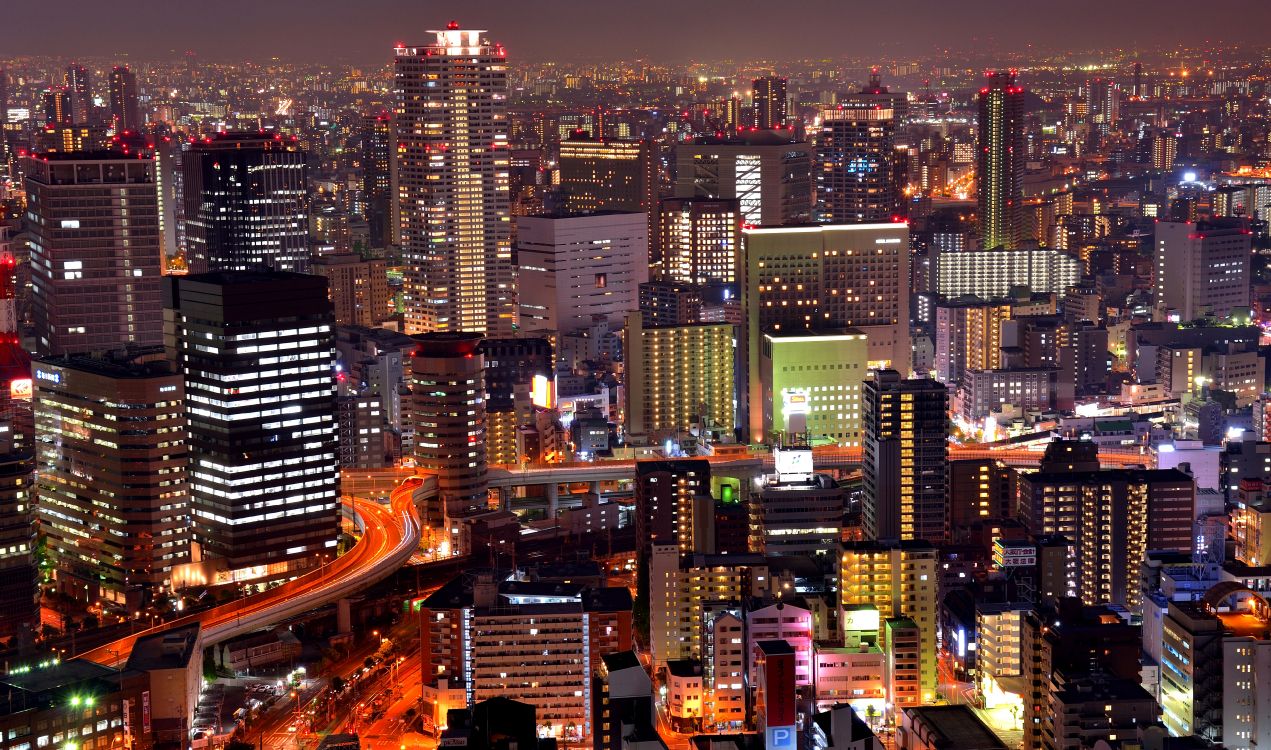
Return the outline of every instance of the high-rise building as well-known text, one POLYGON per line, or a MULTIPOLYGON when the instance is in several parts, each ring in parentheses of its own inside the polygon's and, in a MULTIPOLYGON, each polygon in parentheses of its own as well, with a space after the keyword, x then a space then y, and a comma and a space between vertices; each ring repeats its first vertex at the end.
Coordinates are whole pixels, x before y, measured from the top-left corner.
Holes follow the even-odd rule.
POLYGON ((892 109, 866 105, 851 105, 822 111, 820 134, 817 139, 817 164, 816 171, 818 220, 826 223, 841 222, 864 223, 893 221, 904 213, 903 186, 906 165, 898 161, 895 139, 895 116, 892 109))
POLYGON ((371 248, 384 248, 397 245, 400 239, 396 236, 396 204, 393 194, 392 160, 394 155, 391 115, 387 111, 363 117, 361 136, 362 196, 365 205, 363 211, 367 222, 371 248))
POLYGON ((64 77, 65 88, 71 104, 71 122, 80 125, 89 124, 90 116, 93 105, 90 74, 86 67, 77 63, 72 63, 66 70, 64 77))
POLYGON ((271 136, 254 133, 222 133, 186 144, 182 155, 184 216, 188 266, 191 273, 228 270, 305 272, 309 268, 308 225, 308 194, 306 157, 295 137, 271 136))
POLYGON ((548 338, 534 337, 488 338, 481 341, 481 352, 485 361, 486 411, 486 441, 488 462, 495 464, 512 464, 522 460, 525 453, 520 427, 529 423, 535 410, 553 408, 552 391, 553 356, 551 342, 548 338))
POLYGON ((908 116, 909 108, 908 93, 903 91, 892 91, 886 86, 882 85, 880 72, 875 68, 871 73, 868 81, 861 89, 844 94, 841 101, 850 107, 868 107, 893 110, 895 121, 899 124, 903 124, 908 116))
POLYGON ((792 556, 811 557, 831 563, 838 550, 846 507, 846 492, 829 474, 816 474, 811 469, 813 464, 812 449, 806 446, 780 447, 774 450, 775 472, 762 478, 760 487, 751 491, 749 509, 751 536, 748 548, 767 557, 792 556))
MULTIPOLYGON (((920 703, 930 702, 936 689, 937 647, 936 605, 939 580, 937 571, 938 555, 935 547, 921 541, 883 542, 866 541, 844 543, 841 554, 838 573, 840 621, 845 629, 852 620, 846 613, 859 606, 872 606, 883 619, 907 618, 913 621, 918 635, 917 661, 918 691, 910 697, 920 703)), ((895 662, 895 654, 888 654, 889 662, 895 662)))
POLYGON ((987 249, 999 248, 1015 249, 1022 240, 1024 231, 1022 218, 1023 178, 1026 156, 1023 133, 1024 107, 1024 89, 1015 84, 1015 72, 989 72, 987 85, 979 93, 977 182, 979 227, 981 246, 987 249))
POLYGON ((793 141, 790 131, 749 131, 732 138, 701 138, 677 145, 675 149, 676 176, 674 194, 678 198, 701 197, 738 200, 744 224, 762 226, 802 223, 811 221, 813 204, 812 160, 813 148, 810 143, 793 141))
POLYGON ((507 104, 508 81, 506 49, 485 39, 482 30, 464 30, 454 22, 435 32, 432 43, 395 47, 395 87, 397 99, 393 125, 397 149, 396 194, 404 270, 405 333, 472 331, 488 335, 509 335, 517 321, 511 241, 507 104))
POLYGON ((184 374, 189 442, 191 503, 195 538, 206 558, 214 558, 216 580, 258 581, 295 575, 334 557, 339 534, 340 477, 337 450, 334 320, 325 278, 284 272, 222 271, 213 273, 164 277, 164 325, 168 356, 184 374))
POLYGON ((45 127, 57 127, 74 125, 71 97, 69 93, 62 87, 47 89, 42 93, 43 123, 45 127))
POLYGON ((130 342, 146 347, 162 343, 160 282, 161 274, 161 226, 154 160, 144 156, 112 152, 43 154, 26 159, 25 166, 28 213, 37 219, 30 223, 32 306, 36 351, 47 356, 113 349, 130 342))
POLYGON ((710 495, 711 477, 709 461, 699 458, 637 461, 635 467, 635 517, 637 554, 643 559, 649 556, 654 545, 674 544, 681 553, 714 552, 710 544, 710 527, 713 522, 713 500, 710 495))
POLYGON ((126 66, 117 66, 112 69, 109 80, 109 99, 112 127, 117 134, 129 131, 139 131, 143 126, 138 100, 137 80, 135 74, 126 66))
POLYGON ((561 142, 558 161, 559 181, 565 210, 572 213, 603 211, 643 212, 646 216, 651 266, 657 267, 660 261, 658 231, 658 203, 660 195, 660 158, 657 144, 649 140, 627 140, 594 138, 579 134, 561 142))
POLYGON ((711 431, 732 434, 735 418, 736 328, 730 324, 705 324, 644 328, 639 312, 628 316, 624 352, 626 363, 627 429, 630 434, 659 440, 671 438, 700 425, 702 436, 711 431))
POLYGON ((702 322, 703 298, 703 290, 698 285, 665 281, 652 281, 639 285, 639 306, 642 322, 645 327, 654 327, 668 325, 684 325, 702 322))
POLYGON ((661 227, 661 278, 669 281, 692 284, 722 283, 731 284, 736 282, 739 269, 742 219, 738 200, 732 199, 689 198, 671 198, 661 201, 660 211, 661 227))
POLYGON ((745 311, 745 332, 738 345, 746 347, 743 374, 748 378, 748 399, 741 399, 739 405, 750 404, 750 413, 743 415, 743 424, 755 425, 753 412, 763 404, 760 375, 761 336, 765 333, 793 334, 806 331, 858 329, 867 336, 870 367, 890 367, 908 373, 911 359, 909 328, 908 280, 909 272, 908 226, 903 223, 745 228, 742 233, 746 269, 740 291, 745 311))
POLYGON ((410 374, 411 392, 408 421, 414 428, 416 462, 419 467, 437 475, 439 492, 438 505, 426 507, 425 525, 440 528, 445 520, 462 515, 471 508, 485 508, 487 501, 487 464, 485 360, 480 350, 481 336, 475 333, 453 332, 434 332, 417 336, 419 346, 412 360, 410 374))
POLYGON ((766 76, 753 81, 752 91, 755 126, 760 129, 784 128, 787 126, 788 112, 787 78, 773 76, 766 76))
POLYGON ((973 295, 987 300, 1007 296, 1013 287, 1023 286, 1035 293, 1063 294, 1080 280, 1083 273, 1083 261, 1074 254, 1052 248, 1026 248, 1011 250, 997 250, 933 251, 931 261, 934 266, 934 292, 951 299, 965 295, 973 295))
POLYGON ((1162 221, 1155 224, 1155 293, 1157 301, 1183 323, 1207 315, 1222 318, 1250 305, 1251 273, 1251 233, 1242 220, 1216 220, 1201 222, 1184 222, 1162 221))
POLYGON ((174 591, 173 569, 189 561, 191 529, 183 380, 157 347, 137 352, 141 356, 57 357, 40 360, 34 365, 38 508, 58 591, 83 602, 103 602, 130 610, 154 604, 174 591))
POLYGON ((588 588, 575 583, 550 581, 551 595, 543 596, 544 584, 515 580, 495 581, 491 573, 459 576, 423 600, 420 612, 422 673, 455 679, 466 689, 469 703, 502 696, 523 701, 537 707, 536 721, 556 736, 575 740, 593 736, 597 729, 591 722, 599 696, 590 690, 592 677, 601 667, 603 656, 632 648, 632 597, 626 588, 588 588))
POLYGON ((390 302, 386 264, 383 259, 364 259, 354 254, 337 254, 317 258, 311 267, 312 273, 327 278, 329 294, 334 308, 336 325, 358 325, 373 327, 391 316, 390 302))
POLYGON ((764 333, 762 337, 759 377, 763 395, 762 408, 750 410, 751 433, 755 440, 778 441, 783 434, 795 438, 804 436, 818 443, 828 441, 841 446, 860 447, 863 438, 861 428, 862 382, 867 376, 869 364, 867 335, 856 329, 801 331, 764 333))
POLYGON ((571 333, 587 328, 599 317, 615 325, 621 324, 627 314, 638 309, 639 285, 647 281, 649 273, 647 223, 644 213, 602 211, 589 214, 517 216, 517 262, 519 266, 520 327, 527 331, 555 331, 571 333))
POLYGON ((862 400, 864 420, 864 523, 866 536, 875 539, 924 540, 937 545, 948 538, 947 477, 948 441, 948 392, 944 385, 929 379, 903 379, 895 370, 879 370, 865 383, 862 400))

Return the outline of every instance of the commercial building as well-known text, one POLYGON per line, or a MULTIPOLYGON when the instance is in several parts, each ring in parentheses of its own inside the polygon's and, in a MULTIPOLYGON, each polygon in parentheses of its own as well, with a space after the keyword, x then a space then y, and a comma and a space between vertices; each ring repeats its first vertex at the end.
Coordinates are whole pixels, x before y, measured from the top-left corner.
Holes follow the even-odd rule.
POLYGON ((635 651, 621 651, 602 655, 600 665, 592 679, 593 707, 593 750, 624 750, 631 735, 647 736, 651 733, 656 734, 656 716, 652 681, 635 651))
POLYGON ((39 574, 35 561, 36 536, 34 496, 32 486, 33 462, 29 448, 0 455, 0 551, 0 598, 0 638, 20 637, 24 634, 34 634, 39 623, 38 588, 39 574))
POLYGON ((1250 305, 1252 234, 1243 220, 1213 220, 1204 222, 1182 222, 1160 221, 1155 226, 1155 277, 1154 289, 1157 303, 1164 306, 1168 314, 1183 322, 1209 315, 1224 318, 1250 305))
POLYGON ((897 152, 895 140, 896 120, 892 109, 869 104, 849 104, 822 111, 816 152, 817 220, 828 223, 839 222, 870 223, 893 221, 904 214, 903 183, 908 165, 897 152))
POLYGON ((759 366, 763 333, 787 333, 854 328, 867 336, 870 367, 891 367, 906 372, 910 370, 908 228, 904 223, 825 225, 751 228, 742 230, 747 268, 741 293, 745 311, 746 374, 749 410, 754 411, 764 400, 759 366))
POLYGON ((693 284, 723 283, 736 284, 740 270, 742 217, 737 199, 694 198, 667 198, 660 202, 661 240, 660 278, 666 281, 693 284))
POLYGON ((425 526, 441 528, 446 520, 462 515, 473 508, 484 508, 487 504, 487 462, 485 360, 480 348, 481 336, 474 333, 436 332, 417 336, 419 345, 411 361, 410 370, 411 398, 407 420, 413 428, 416 464, 421 468, 438 476, 438 501, 425 505, 425 526))
POLYGON ((731 437, 735 422, 736 328, 729 324, 706 324, 644 328, 637 313, 628 317, 624 350, 626 361, 626 427, 629 434, 656 441, 678 435, 698 426, 703 434, 713 432, 731 437))
POLYGON ((595 134, 576 133, 560 142, 558 159, 559 185, 564 202, 563 209, 567 213, 618 212, 643 213, 647 222, 646 232, 651 266, 657 267, 660 261, 659 224, 658 219, 661 163, 658 145, 653 141, 642 139, 604 139, 595 134))
POLYGON ((42 738, 47 747, 56 740, 59 748, 70 742, 77 746, 99 750, 149 750, 155 746, 153 726, 147 724, 144 717, 145 703, 150 686, 147 674, 136 670, 102 666, 82 659, 75 659, 29 669, 13 670, 0 679, 0 731, 16 746, 24 744, 36 749, 42 738))
POLYGON ((195 539, 214 570, 216 582, 249 581, 292 576, 335 556, 339 532, 340 477, 338 460, 333 315, 324 278, 299 274, 225 271, 164 278, 165 338, 169 358, 185 376, 186 414, 189 438, 191 502, 195 539))
POLYGON ((862 383, 868 375, 869 363, 868 336, 858 329, 825 330, 763 333, 759 376, 763 398, 758 409, 751 405, 751 435, 757 440, 777 442, 782 435, 803 436, 815 443, 827 442, 850 448, 862 445, 862 383))
POLYGON ((989 72, 987 85, 979 91, 977 131, 978 142, 976 171, 978 204, 977 215, 981 247, 992 250, 996 248, 1015 249, 1024 237, 1022 202, 1023 198, 1023 176, 1026 160, 1024 137, 1024 89, 1016 84, 1014 71, 989 72))
POLYGON ((747 131, 732 138, 700 138, 675 146, 675 176, 674 197, 679 198, 701 197, 738 200, 744 225, 771 226, 812 221, 813 197, 812 167, 813 147, 809 143, 792 141, 792 131, 747 131))
POLYGON ((309 210, 306 155, 295 137, 234 132, 222 133, 185 144, 182 155, 185 233, 187 260, 191 273, 225 270, 267 270, 303 272, 309 268, 308 226, 309 210))
POLYGON ((354 254, 338 254, 317 258, 311 267, 312 273, 326 278, 337 325, 357 325, 373 327, 392 316, 386 264, 383 259, 364 259, 354 254))
POLYGON ((1007 301, 988 302, 978 297, 962 297, 954 300, 937 300, 934 307, 935 349, 935 377, 941 382, 956 388, 967 370, 981 370, 998 368, 1002 365, 1003 323, 1012 317, 1012 305, 1007 301))
POLYGON ((189 739, 198 706, 204 678, 203 665, 203 651, 199 624, 194 623, 138 637, 127 657, 126 670, 146 673, 149 678, 149 696, 143 695, 142 717, 144 726, 148 718, 156 743, 184 743, 189 739))
POLYGON ((847 508, 847 494, 830 475, 813 473, 812 449, 805 447, 779 447, 774 450, 775 472, 762 478, 760 487, 751 490, 749 509, 751 537, 749 547, 753 551, 772 557, 792 555, 796 556, 830 558, 835 554, 842 534, 843 518, 847 508))
POLYGON ((392 117, 387 111, 363 117, 361 132, 362 212, 367 224, 370 248, 386 248, 397 244, 396 202, 393 193, 392 163, 394 155, 392 117))
POLYGON ((574 215, 542 215, 517 217, 517 261, 519 272, 520 328, 526 331, 554 331, 572 333, 588 328, 599 317, 614 325, 620 325, 627 315, 639 309, 639 286, 649 279, 649 242, 646 217, 643 213, 603 212, 574 215))
POLYGON ((895 370, 878 370, 864 385, 863 399, 864 429, 864 488, 863 509, 865 533, 871 539, 924 540, 937 544, 948 538, 947 476, 948 442, 948 396, 946 388, 936 381, 927 379, 904 380, 895 370))
POLYGON ((506 49, 485 39, 483 30, 467 30, 452 22, 445 29, 428 32, 435 36, 430 43, 395 47, 394 78, 397 97, 393 123, 397 154, 395 191, 404 269, 403 279, 404 331, 409 334, 437 331, 473 331, 488 335, 510 335, 517 316, 511 243, 508 135, 507 113, 508 77, 506 49))
POLYGON ((755 126, 760 129, 777 129, 787 127, 788 113, 788 79, 776 76, 766 76, 753 80, 752 85, 752 96, 755 126))
POLYGON ((957 393, 957 414, 967 424, 978 424, 990 417, 1005 417, 1002 421, 1031 412, 1049 412, 1059 407, 1061 390, 1060 371, 1055 367, 1012 368, 977 370, 964 369, 957 393))
POLYGON ((951 299, 970 294, 988 300, 1006 297, 1016 287, 1024 286, 1034 293, 1062 295, 1079 282, 1083 274, 1083 264, 1079 257, 1054 248, 1028 248, 994 249, 936 252, 932 253, 934 292, 951 299))
POLYGON ((710 494, 710 462, 704 459, 637 460, 635 467, 635 516, 637 555, 646 559, 654 545, 674 544, 681 553, 713 553, 714 501, 710 494))
POLYGON ((31 312, 35 333, 35 351, 44 356, 111 350, 129 342, 145 347, 162 343, 160 282, 162 247, 162 233, 155 161, 144 156, 110 152, 54 153, 28 157, 24 162, 30 231, 31 312))
POLYGON ((463 681, 469 704, 501 696, 534 705, 538 722, 556 736, 593 737, 592 719, 596 711, 592 677, 603 665, 603 656, 632 649, 631 596, 626 588, 593 588, 557 581, 529 581, 517 575, 496 581, 491 573, 455 578, 422 601, 419 611, 421 634, 421 667, 423 674, 442 676, 463 681))
POLYGON ((670 325, 687 325, 702 322, 711 322, 703 320, 703 289, 694 284, 659 281, 651 281, 639 285, 639 308, 643 327, 654 327, 670 325))
POLYGON ((794 678, 796 687, 804 688, 813 685, 813 646, 814 632, 812 612, 792 602, 778 601, 757 607, 745 613, 747 647, 746 651, 749 656, 749 675, 757 675, 760 655, 759 644, 764 641, 777 640, 785 641, 794 653, 794 678))
POLYGON ((552 343, 544 337, 514 338, 484 339, 479 346, 485 363, 485 402, 487 459, 491 464, 513 464, 525 456, 525 448, 518 429, 530 421, 535 409, 555 408, 552 385, 552 343))
POLYGON ((99 602, 132 611, 158 603, 174 592, 173 569, 190 560, 190 498, 183 378, 163 357, 162 349, 154 348, 147 358, 73 356, 41 359, 33 367, 36 453, 38 477, 36 502, 58 591, 90 604, 99 602))
MULTIPOLYGON (((918 690, 910 697, 923 704, 934 698, 936 688, 937 628, 936 618, 938 581, 938 555, 935 547, 921 541, 879 542, 868 541, 843 543, 838 574, 840 605, 840 621, 845 629, 854 620, 847 615, 851 609, 863 606, 873 607, 884 620, 891 618, 907 618, 913 622, 918 637, 916 671, 918 690)), ((879 639, 884 645, 883 651, 894 663, 894 655, 886 649, 883 627, 880 623, 879 639)), ((895 702, 898 696, 889 692, 890 699, 895 702)))
POLYGON ((109 77, 109 103, 112 127, 116 134, 132 131, 139 132, 144 125, 139 106, 136 75, 126 66, 114 66, 109 77))

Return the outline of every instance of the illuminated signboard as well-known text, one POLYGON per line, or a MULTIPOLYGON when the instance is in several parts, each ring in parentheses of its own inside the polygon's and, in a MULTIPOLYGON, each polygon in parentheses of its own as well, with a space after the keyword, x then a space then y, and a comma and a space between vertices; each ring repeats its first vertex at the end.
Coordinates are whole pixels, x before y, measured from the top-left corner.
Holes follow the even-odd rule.
POLYGON ((542 408, 549 409, 553 407, 554 403, 554 397, 552 383, 546 376, 540 375, 535 375, 532 381, 531 400, 534 405, 542 408))
POLYGON ((62 380, 62 375, 60 372, 52 371, 46 371, 37 369, 35 372, 35 379, 54 384, 61 384, 62 380))
POLYGON ((786 415, 797 413, 807 414, 809 410, 809 398, 806 390, 802 389, 783 389, 782 393, 783 405, 783 410, 786 415))
POLYGON ((9 386, 10 398, 14 400, 31 400, 33 393, 33 382, 31 378, 19 378, 11 381, 9 386))

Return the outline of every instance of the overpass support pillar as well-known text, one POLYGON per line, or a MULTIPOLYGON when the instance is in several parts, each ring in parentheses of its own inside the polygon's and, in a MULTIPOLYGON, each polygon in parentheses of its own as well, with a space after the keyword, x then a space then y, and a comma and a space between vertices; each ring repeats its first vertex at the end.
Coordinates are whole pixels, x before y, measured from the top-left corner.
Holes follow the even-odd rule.
POLYGON ((601 493, 601 481, 592 481, 590 484, 590 493, 594 495, 598 503, 601 493))
POLYGON ((351 620, 351 600, 347 598, 340 598, 337 603, 337 631, 340 635, 352 633, 351 620))
POLYGON ((559 485, 555 483, 550 483, 545 485, 546 497, 548 505, 547 511, 549 519, 555 519, 558 513, 559 499, 559 485))
POLYGON ((511 509, 511 492, 509 488, 504 487, 500 487, 495 489, 498 495, 500 510, 506 511, 511 509))

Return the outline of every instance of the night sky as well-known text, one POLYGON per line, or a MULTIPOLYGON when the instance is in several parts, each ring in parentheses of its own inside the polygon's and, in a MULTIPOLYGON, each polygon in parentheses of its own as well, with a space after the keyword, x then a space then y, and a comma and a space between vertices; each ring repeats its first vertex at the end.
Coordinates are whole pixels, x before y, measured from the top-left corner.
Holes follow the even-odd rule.
POLYGON ((669 62, 730 57, 751 59, 880 54, 925 55, 945 46, 953 50, 1041 51, 1119 46, 1146 49, 1216 41, 1266 44, 1271 8, 1269 0, 1233 0, 1217 3, 1189 0, 927 0, 736 0, 730 3, 713 0, 467 0, 205 0, 59 0, 55 2, 3 0, 0 27, 5 27, 0 54, 99 55, 125 55, 160 59, 191 48, 207 59, 262 61, 274 56, 296 61, 387 61, 393 42, 423 42, 426 30, 456 18, 466 27, 485 28, 515 56, 527 59, 614 59, 641 56, 669 62))

